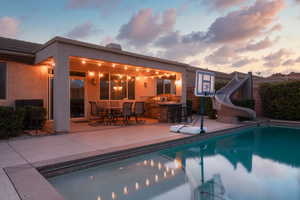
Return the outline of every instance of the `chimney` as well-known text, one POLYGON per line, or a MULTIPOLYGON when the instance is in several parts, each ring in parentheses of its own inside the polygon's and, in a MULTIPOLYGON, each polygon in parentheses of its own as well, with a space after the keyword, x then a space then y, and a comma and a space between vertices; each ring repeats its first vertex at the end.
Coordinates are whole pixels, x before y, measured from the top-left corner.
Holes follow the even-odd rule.
POLYGON ((108 48, 110 48, 116 50, 120 50, 121 52, 122 48, 121 45, 116 43, 110 43, 105 46, 108 48))

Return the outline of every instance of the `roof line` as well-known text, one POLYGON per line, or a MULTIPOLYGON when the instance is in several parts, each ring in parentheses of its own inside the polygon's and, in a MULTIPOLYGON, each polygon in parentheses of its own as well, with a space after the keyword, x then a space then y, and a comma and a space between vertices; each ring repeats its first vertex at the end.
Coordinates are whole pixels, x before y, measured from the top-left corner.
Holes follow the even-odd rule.
POLYGON ((41 47, 36 50, 35 53, 36 53, 39 51, 56 42, 59 42, 69 44, 76 46, 80 46, 93 49, 105 51, 122 55, 145 59, 159 62, 171 64, 184 67, 191 67, 191 66, 185 63, 178 62, 170 60, 160 58, 149 56, 144 55, 126 51, 113 49, 106 47, 90 43, 70 39, 57 36, 53 38, 47 42, 41 47))
POLYGON ((23 56, 33 58, 35 57, 35 55, 21 52, 12 51, 6 50, 1 50, 0 48, 0 53, 2 53, 10 55, 23 56))

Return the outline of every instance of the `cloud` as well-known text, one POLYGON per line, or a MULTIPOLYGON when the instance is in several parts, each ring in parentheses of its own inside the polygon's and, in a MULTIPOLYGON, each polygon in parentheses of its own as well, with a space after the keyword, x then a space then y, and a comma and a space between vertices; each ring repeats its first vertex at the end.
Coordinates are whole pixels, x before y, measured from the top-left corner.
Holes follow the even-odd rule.
POLYGON ((222 10, 235 6, 241 5, 241 4, 246 2, 246 0, 202 0, 202 3, 205 5, 207 5, 213 9, 222 10))
POLYGON ((74 39, 83 39, 88 37, 92 35, 100 32, 100 30, 96 28, 92 22, 88 21, 84 23, 76 26, 71 30, 67 33, 65 34, 67 38, 68 37, 74 39))
POLYGON ((223 65, 231 63, 235 60, 239 59, 239 57, 237 53, 235 48, 231 46, 227 45, 225 45, 219 48, 211 54, 205 57, 205 61, 211 64, 216 65, 223 65))
POLYGON ((292 66, 296 64, 300 63, 300 57, 299 57, 295 59, 289 59, 282 63, 283 66, 292 66))
POLYGON ((115 38, 114 38, 110 36, 106 36, 100 43, 100 45, 106 45, 110 43, 115 43, 115 38))
POLYGON ((15 38, 16 38, 18 34, 20 31, 20 24, 19 20, 16 19, 12 17, 5 16, 0 18, 0 36, 4 37, 15 38))
POLYGON ((248 59, 250 58, 243 58, 237 61, 232 64, 232 67, 236 67, 237 68, 245 66, 258 61, 257 59, 252 58, 248 59))
POLYGON ((281 31, 283 27, 282 26, 281 24, 276 24, 270 28, 266 33, 267 34, 271 34, 273 32, 277 31, 281 31))
POLYGON ((253 6, 247 7, 237 11, 230 12, 226 16, 217 18, 211 26, 210 26, 206 36, 206 40, 210 42, 225 43, 231 42, 244 41, 249 39, 260 35, 273 23, 276 18, 278 14, 284 7, 284 0, 271 0, 273 1, 265 0, 257 0, 253 6))
POLYGON ((236 51, 242 52, 253 51, 257 51, 268 48, 274 45, 279 39, 280 38, 277 38, 274 40, 273 41, 268 38, 270 37, 266 37, 265 39, 255 43, 251 43, 242 48, 241 48, 236 51))
POLYGON ((99 8, 110 7, 114 5, 117 5, 115 4, 122 1, 120 0, 68 0, 66 6, 66 8, 70 9, 74 9, 91 8, 99 8))
POLYGON ((220 65, 223 63, 232 64, 232 54, 237 59, 239 53, 247 51, 255 51, 268 48, 275 44, 279 39, 271 40, 267 37, 261 41, 255 43, 253 42, 256 38, 281 29, 281 25, 277 24, 273 25, 273 23, 277 18, 278 14, 284 6, 283 0, 257 0, 252 6, 244 7, 236 11, 232 11, 223 17, 219 17, 214 21, 206 32, 202 31, 195 31, 188 34, 182 34, 178 31, 174 31, 166 34, 160 37, 155 41, 154 45, 163 49, 157 54, 169 58, 183 60, 189 57, 202 53, 208 49, 215 48, 219 46, 220 48, 204 59, 209 63, 220 65))
POLYGON ((144 46, 152 42, 160 36, 167 33, 171 32, 176 22, 176 9, 169 9, 161 14, 154 15, 152 8, 146 9, 141 9, 137 14, 133 16, 127 24, 122 25, 116 39, 124 41, 132 45, 137 47, 144 46))
POLYGON ((68 0, 65 6, 68 9, 74 10, 83 9, 99 9, 99 10, 103 16, 106 16, 116 9, 116 7, 118 7, 122 1, 123 0, 68 0))
POLYGON ((201 40, 205 34, 206 33, 198 32, 194 32, 187 34, 182 34, 178 31, 174 31, 167 34, 159 38, 154 44, 157 47, 159 47, 163 49, 157 53, 157 56, 163 57, 171 59, 183 60, 188 57, 194 56, 201 52, 204 53, 204 52, 210 45, 206 43, 201 40))
POLYGON ((264 62, 265 60, 264 66, 269 67, 278 67, 282 65, 283 60, 288 58, 292 53, 291 51, 283 48, 274 53, 270 53, 270 54, 264 57, 263 58, 264 62))

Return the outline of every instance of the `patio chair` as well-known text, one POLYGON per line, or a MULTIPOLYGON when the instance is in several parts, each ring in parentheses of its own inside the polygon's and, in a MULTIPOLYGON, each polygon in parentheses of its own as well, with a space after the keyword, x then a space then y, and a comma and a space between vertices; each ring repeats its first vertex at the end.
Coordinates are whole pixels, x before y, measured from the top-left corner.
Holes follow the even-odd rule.
POLYGON ((130 117, 133 115, 132 108, 133 102, 124 102, 122 108, 122 115, 124 124, 127 125, 129 124, 130 117))
POLYGON ((95 120, 98 122, 106 123, 106 118, 108 117, 107 114, 108 114, 106 109, 102 108, 99 107, 95 101, 90 101, 91 109, 90 114, 92 118, 90 119, 95 120))
POLYGON ((145 111, 145 103, 143 102, 135 102, 134 108, 134 112, 133 114, 136 120, 136 123, 138 123, 138 117, 140 117, 144 115, 145 111))

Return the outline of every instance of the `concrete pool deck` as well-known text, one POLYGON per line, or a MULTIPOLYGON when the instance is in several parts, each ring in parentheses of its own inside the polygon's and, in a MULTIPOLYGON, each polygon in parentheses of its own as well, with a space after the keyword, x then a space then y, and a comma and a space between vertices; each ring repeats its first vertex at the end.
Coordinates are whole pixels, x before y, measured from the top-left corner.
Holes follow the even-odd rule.
MULTIPOLYGON (((64 158, 80 154, 86 154, 90 152, 104 153, 117 151, 124 149, 142 146, 148 144, 152 144, 189 137, 189 135, 178 134, 169 132, 169 124, 155 124, 151 125, 145 125, 122 127, 108 130, 100 131, 83 132, 70 134, 48 136, 19 139, 17 138, 0 142, 0 189, 1 199, 8 200, 20 200, 20 198, 4 169, 5 168, 21 165, 29 165, 33 167, 38 167, 48 161, 57 162, 64 160, 64 158)), ((210 132, 238 127, 239 125, 219 123, 214 120, 206 120, 205 122, 210 132)))

